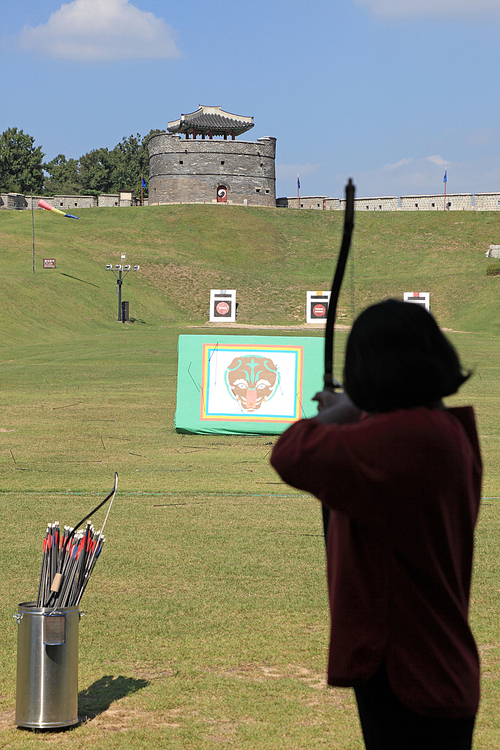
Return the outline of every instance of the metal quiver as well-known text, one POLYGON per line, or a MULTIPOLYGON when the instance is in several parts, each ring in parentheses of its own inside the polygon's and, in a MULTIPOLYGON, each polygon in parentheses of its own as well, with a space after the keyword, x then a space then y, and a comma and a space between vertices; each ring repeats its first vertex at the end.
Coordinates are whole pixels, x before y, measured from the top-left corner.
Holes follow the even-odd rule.
POLYGON ((18 604, 18 613, 14 616, 18 624, 17 657, 17 677, 15 722, 17 726, 35 729, 59 728, 78 724, 78 637, 80 614, 77 606, 60 608, 46 607, 37 607, 35 601, 18 604))

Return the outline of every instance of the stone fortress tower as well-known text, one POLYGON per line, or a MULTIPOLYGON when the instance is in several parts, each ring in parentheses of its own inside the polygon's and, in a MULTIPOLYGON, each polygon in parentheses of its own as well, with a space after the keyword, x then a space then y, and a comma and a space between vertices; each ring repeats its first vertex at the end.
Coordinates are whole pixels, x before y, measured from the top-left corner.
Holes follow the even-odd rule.
POLYGON ((253 117, 243 117, 223 111, 220 106, 200 106, 195 112, 181 115, 181 119, 168 123, 168 131, 151 137, 149 143, 149 205, 176 203, 227 203, 257 206, 276 206, 275 165, 276 137, 263 137, 255 141, 237 141, 236 137, 248 131, 254 126, 253 117))

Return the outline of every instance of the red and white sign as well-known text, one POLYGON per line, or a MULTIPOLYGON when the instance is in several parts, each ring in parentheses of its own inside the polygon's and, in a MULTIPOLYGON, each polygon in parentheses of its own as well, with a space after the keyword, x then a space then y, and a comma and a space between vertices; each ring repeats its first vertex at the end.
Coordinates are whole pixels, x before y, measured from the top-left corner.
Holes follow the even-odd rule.
POLYGON ((210 314, 209 318, 210 322, 235 322, 236 318, 236 290, 210 290, 210 314))
POLYGON ((56 260, 52 258, 53 259, 43 259, 43 268, 56 268, 56 260))
POLYGON ((319 318, 323 318, 325 317, 327 312, 327 308, 325 305, 321 304, 314 304, 312 312, 314 317, 319 318))
POLYGON ((306 322, 310 324, 326 322, 331 292, 327 291, 310 291, 306 293, 306 322))

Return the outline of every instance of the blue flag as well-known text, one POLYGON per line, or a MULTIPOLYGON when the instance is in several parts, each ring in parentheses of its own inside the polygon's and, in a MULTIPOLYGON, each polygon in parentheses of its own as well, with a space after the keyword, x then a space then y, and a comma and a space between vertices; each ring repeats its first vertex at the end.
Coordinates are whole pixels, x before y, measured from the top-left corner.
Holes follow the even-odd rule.
POLYGON ((146 186, 146 182, 144 178, 142 178, 142 187, 145 188, 146 186))
POLYGON ((297 178, 297 188, 300 189, 300 180, 298 175, 297 178))
POLYGON ((445 184, 447 181, 447 171, 446 169, 444 174, 443 181, 445 184))

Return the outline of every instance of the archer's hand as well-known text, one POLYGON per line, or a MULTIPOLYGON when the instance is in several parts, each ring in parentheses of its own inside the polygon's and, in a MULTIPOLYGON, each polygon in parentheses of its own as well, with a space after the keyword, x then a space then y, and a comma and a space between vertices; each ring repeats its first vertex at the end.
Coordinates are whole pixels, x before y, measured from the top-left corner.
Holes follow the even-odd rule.
POLYGON ((343 400, 344 392, 340 390, 333 391, 326 388, 325 390, 318 392, 312 397, 312 401, 318 402, 318 412, 321 412, 330 407, 336 405, 343 400))
POLYGON ((312 400, 318 401, 318 414, 317 419, 325 424, 329 424, 333 423, 342 424, 356 422, 360 417, 362 412, 355 406, 344 391, 335 391, 325 390, 315 394, 312 400))

